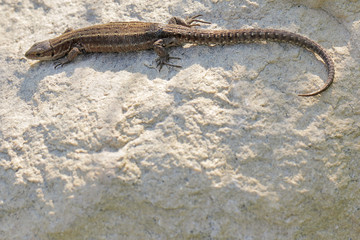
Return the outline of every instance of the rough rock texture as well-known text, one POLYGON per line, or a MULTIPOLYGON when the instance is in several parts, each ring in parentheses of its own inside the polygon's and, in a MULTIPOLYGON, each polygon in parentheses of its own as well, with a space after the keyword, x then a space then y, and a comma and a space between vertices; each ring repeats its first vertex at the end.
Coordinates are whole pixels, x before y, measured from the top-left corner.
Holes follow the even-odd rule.
POLYGON ((360 3, 356 0, 303 0, 186 1, 138 0, 118 1, 2 0, 0 6, 1 18, 0 41, 0 239, 281 239, 359 239, 360 231, 360 82, 359 61, 360 51, 360 3), (38 62, 24 59, 24 52, 35 42, 56 36, 69 27, 78 28, 99 23, 134 20, 164 22, 173 15, 185 16, 203 13, 203 19, 214 23, 206 28, 268 27, 289 30, 308 36, 326 48, 334 59, 337 73, 335 83, 320 96, 304 98, 295 94, 318 88, 327 77, 323 64, 307 51, 295 46, 276 43, 210 47, 173 48, 171 54, 182 58, 177 63, 183 66, 181 70, 164 68, 160 73, 148 66, 154 65, 155 54, 151 51, 122 54, 91 54, 82 56, 67 66, 54 70, 52 62, 38 62))

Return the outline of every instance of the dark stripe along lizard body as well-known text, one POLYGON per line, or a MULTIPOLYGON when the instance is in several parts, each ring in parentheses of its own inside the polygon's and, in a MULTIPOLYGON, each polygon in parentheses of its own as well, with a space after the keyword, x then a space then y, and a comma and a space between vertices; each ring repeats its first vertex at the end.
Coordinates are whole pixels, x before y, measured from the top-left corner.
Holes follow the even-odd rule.
POLYGON ((324 48, 308 38, 295 33, 282 30, 270 29, 246 29, 224 30, 211 30, 191 28, 199 24, 191 24, 194 22, 208 23, 197 19, 198 15, 184 20, 175 17, 170 20, 168 24, 140 22, 116 22, 105 24, 92 26, 76 30, 69 29, 63 34, 55 38, 34 44, 27 52, 25 56, 31 59, 46 60, 55 60, 65 56, 67 57, 62 61, 57 62, 55 67, 60 66, 72 61, 78 54, 90 52, 124 52, 154 49, 158 56, 157 62, 160 68, 165 65, 180 67, 167 62, 174 57, 170 57, 166 49, 167 47, 178 46, 188 43, 207 45, 219 45, 245 43, 264 41, 284 42, 300 46, 318 55, 324 61, 328 74, 328 78, 322 87, 314 92, 299 94, 299 96, 314 96, 324 91, 332 84, 335 73, 334 64, 331 58, 324 48))

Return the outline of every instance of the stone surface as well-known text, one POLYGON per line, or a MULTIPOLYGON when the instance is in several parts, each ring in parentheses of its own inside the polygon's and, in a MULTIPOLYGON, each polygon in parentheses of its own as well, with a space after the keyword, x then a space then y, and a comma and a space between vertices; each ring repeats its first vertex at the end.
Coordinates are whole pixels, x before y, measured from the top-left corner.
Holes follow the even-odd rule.
POLYGON ((324 1, 295 0, 291 1, 256 0, 248 1, 143 1, 27 0, 21 1, 5 0, 1 2, 0 57, 0 239, 329 239, 359 239, 360 231, 360 103, 359 43, 360 31, 360 3, 354 0, 324 1), (181 57, 182 70, 165 68, 160 72, 148 67, 154 64, 155 54, 151 51, 122 54, 91 54, 82 56, 67 66, 54 70, 53 63, 31 61, 24 59, 24 52, 35 42, 56 36, 70 27, 78 28, 99 23, 134 20, 164 22, 173 15, 184 16, 199 14, 213 25, 203 27, 222 29, 246 27, 265 27, 289 30, 309 37, 328 49, 336 64, 336 81, 322 96, 302 98, 295 94, 319 88, 326 77, 325 67, 311 53, 296 46, 276 43, 210 47, 202 46, 170 49, 171 55, 181 57))

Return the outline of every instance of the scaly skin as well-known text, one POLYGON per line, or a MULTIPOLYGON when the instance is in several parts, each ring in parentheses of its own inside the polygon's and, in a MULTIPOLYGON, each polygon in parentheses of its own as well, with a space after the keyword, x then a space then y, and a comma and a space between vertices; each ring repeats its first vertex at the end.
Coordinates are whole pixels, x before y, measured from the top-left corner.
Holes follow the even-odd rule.
POLYGON ((201 15, 197 15, 184 20, 176 17, 171 18, 168 24, 140 22, 114 22, 106 24, 92 26, 76 30, 69 29, 59 36, 55 38, 34 44, 26 53, 25 56, 30 59, 43 60, 55 60, 65 57, 62 61, 57 61, 55 67, 61 66, 72 61, 81 53, 102 52, 124 52, 154 49, 158 56, 157 61, 160 70, 165 65, 176 67, 181 67, 169 63, 169 59, 178 59, 169 55, 166 48, 174 46, 180 46, 187 43, 191 43, 211 46, 218 45, 248 43, 264 41, 284 42, 300 46, 320 56, 324 62, 328 73, 328 77, 324 85, 319 89, 313 92, 301 94, 298 96, 314 96, 326 90, 333 82, 335 73, 334 64, 329 54, 320 45, 306 37, 288 31, 272 29, 246 29, 224 30, 215 30, 197 29, 191 27, 199 25, 192 22, 209 23, 195 19, 201 15))

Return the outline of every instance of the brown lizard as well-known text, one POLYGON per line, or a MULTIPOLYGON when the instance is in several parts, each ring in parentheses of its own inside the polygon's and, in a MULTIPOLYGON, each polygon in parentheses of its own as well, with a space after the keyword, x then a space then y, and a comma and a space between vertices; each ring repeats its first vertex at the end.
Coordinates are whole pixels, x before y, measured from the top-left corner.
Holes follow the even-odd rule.
POLYGON ((324 85, 319 89, 309 93, 299 94, 299 96, 314 96, 324 91, 332 84, 335 73, 334 65, 333 61, 325 49, 315 42, 306 37, 288 31, 272 29, 245 29, 223 30, 215 30, 197 29, 192 27, 200 25, 193 22, 208 23, 204 21, 195 19, 202 15, 198 15, 184 19, 176 17, 171 18, 168 24, 141 22, 113 22, 106 24, 96 25, 76 30, 68 29, 61 35, 55 38, 34 44, 25 54, 26 58, 40 60, 55 60, 65 56, 64 59, 55 63, 55 68, 63 65, 72 61, 81 53, 100 52, 124 52, 154 49, 158 56, 156 60, 158 66, 160 70, 165 65, 176 67, 180 66, 168 63, 170 59, 180 59, 175 57, 170 57, 166 49, 167 47, 178 46, 188 43, 207 45, 211 46, 216 45, 233 44, 255 42, 268 41, 283 42, 298 45, 318 55, 324 62, 328 73, 328 77, 324 85))

